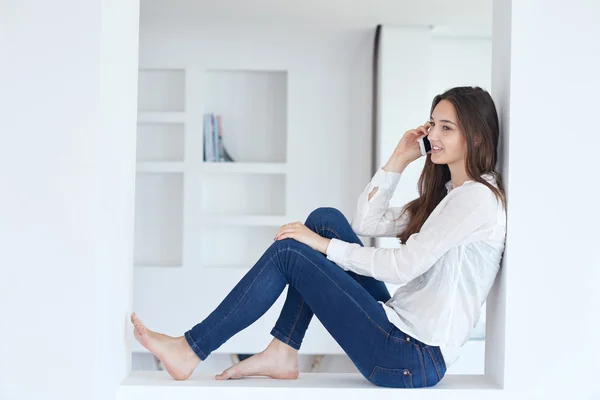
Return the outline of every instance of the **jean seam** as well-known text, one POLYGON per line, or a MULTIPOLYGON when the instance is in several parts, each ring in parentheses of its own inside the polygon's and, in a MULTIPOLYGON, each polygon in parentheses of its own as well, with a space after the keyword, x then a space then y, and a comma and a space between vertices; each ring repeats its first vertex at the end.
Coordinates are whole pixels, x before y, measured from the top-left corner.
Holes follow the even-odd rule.
POLYGON ((291 337, 296 325, 297 325, 298 320, 304 305, 305 301, 303 298, 302 301, 300 308, 298 312, 295 320, 289 335, 287 338, 287 342, 288 344, 290 340, 291 342, 291 337))
POLYGON ((304 258, 316 267, 322 273, 343 292, 347 296, 354 302, 359 306, 359 308, 365 315, 370 322, 388 338, 398 340, 406 343, 407 341, 404 339, 392 336, 376 323, 360 305, 359 303, 355 301, 353 297, 351 296, 332 279, 328 275, 324 274, 322 270, 311 260, 306 257, 301 253, 293 249, 283 249, 278 251, 289 250, 295 252, 304 258))
POLYGON ((203 351, 201 350, 196 341, 193 337, 192 337, 190 332, 186 332, 185 335, 186 336, 189 338, 193 345, 192 348, 192 350, 196 350, 206 359, 207 357, 203 351))
POLYGON ((372 378, 374 374, 376 370, 377 372, 378 367, 377 364, 373 369, 371 373, 367 378, 368 380, 372 379, 372 378))
POLYGON ((437 376, 438 374, 438 379, 441 380, 442 378, 437 364, 438 364, 434 358, 431 348, 427 347, 426 350, 428 351, 430 358, 431 358, 436 370, 437 376))
POLYGON ((412 378, 412 374, 410 370, 406 368, 401 368, 395 369, 385 368, 378 365, 375 365, 371 373, 368 377, 367 380, 371 381, 376 372, 381 371, 385 371, 393 373, 397 371, 401 371, 406 372, 409 377, 410 383, 410 388, 414 388, 414 386, 412 378))
POLYGON ((337 239, 341 240, 341 235, 340 235, 334 230, 330 228, 325 228, 320 231, 328 231, 332 232, 337 239))
POLYGON ((419 353, 421 360, 422 369, 424 382, 424 386, 427 387, 427 380, 425 370, 425 364, 422 350, 421 346, 417 346, 417 349, 419 353))
POLYGON ((280 331, 276 329, 273 329, 273 333, 274 332, 281 336, 281 338, 285 338, 287 342, 288 341, 289 341, 287 344, 290 342, 298 346, 299 348, 301 345, 301 344, 293 340, 287 338, 287 336, 280 331))

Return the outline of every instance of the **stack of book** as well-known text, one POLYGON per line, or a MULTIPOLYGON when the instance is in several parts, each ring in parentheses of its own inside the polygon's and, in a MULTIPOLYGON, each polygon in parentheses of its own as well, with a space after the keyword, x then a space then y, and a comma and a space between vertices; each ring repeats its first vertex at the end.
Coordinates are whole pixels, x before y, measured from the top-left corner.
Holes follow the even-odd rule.
POLYGON ((204 114, 204 127, 203 131, 204 153, 204 161, 215 162, 234 162, 233 158, 228 153, 223 144, 223 138, 222 119, 220 115, 216 115, 212 113, 204 114))

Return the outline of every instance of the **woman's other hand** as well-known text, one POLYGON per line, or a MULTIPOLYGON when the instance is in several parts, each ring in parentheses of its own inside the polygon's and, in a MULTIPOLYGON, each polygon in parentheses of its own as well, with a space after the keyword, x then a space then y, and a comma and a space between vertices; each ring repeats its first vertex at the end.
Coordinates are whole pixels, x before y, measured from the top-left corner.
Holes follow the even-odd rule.
POLYGON ((297 222, 290 223, 283 225, 273 240, 279 240, 287 238, 292 238, 324 254, 326 254, 330 239, 321 236, 307 227, 301 222, 297 221, 297 222))

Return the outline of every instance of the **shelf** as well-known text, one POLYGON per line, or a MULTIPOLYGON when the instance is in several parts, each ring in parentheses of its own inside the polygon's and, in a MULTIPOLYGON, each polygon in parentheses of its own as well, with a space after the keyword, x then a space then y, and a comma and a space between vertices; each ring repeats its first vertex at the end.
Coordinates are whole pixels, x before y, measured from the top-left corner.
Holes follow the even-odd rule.
POLYGON ((207 224, 214 225, 227 225, 268 227, 267 226, 279 227, 291 221, 288 217, 284 216, 254 215, 244 215, 234 216, 236 215, 226 216, 204 215, 201 217, 207 224))
POLYGON ((138 74, 138 107, 139 111, 181 111, 185 110, 185 73, 184 69, 151 69, 141 68, 138 74))
POLYGON ((252 174, 232 174, 216 170, 213 174, 203 173, 198 183, 202 189, 199 194, 200 202, 197 204, 205 215, 220 216, 264 216, 281 217, 286 215, 286 181, 287 175, 258 173, 252 174))
POLYGON ((288 106, 288 76, 286 71, 214 70, 207 70, 205 74, 203 91, 204 99, 203 108, 205 113, 213 113, 222 117, 223 143, 228 152, 237 162, 260 163, 264 162, 283 163, 287 162, 288 106))
POLYGON ((248 269, 252 267, 256 261, 255 259, 254 263, 250 262, 249 262, 245 264, 226 264, 218 265, 214 264, 206 265, 202 265, 203 270, 204 269, 223 270, 235 270, 248 269))
POLYGON ((136 178, 135 196, 134 247, 134 265, 160 266, 165 265, 182 265, 183 261, 182 245, 183 241, 183 174, 167 174, 159 173, 141 174, 137 173, 136 178))
MULTIPOLYGON (((209 173, 228 173, 251 174, 286 174, 288 169, 286 164, 274 163, 219 163, 217 162, 213 163, 203 163, 202 172, 209 173)), ((137 172, 184 172, 184 162, 178 161, 143 161, 137 163, 137 172)))
POLYGON ((185 123, 185 112, 170 112, 148 111, 143 112, 138 112, 138 124, 141 123, 185 123))
POLYGON ((184 162, 160 162, 138 162, 136 167, 137 172, 152 173, 182 173, 184 170, 184 162))
POLYGON ((169 269, 182 268, 182 265, 167 265, 155 264, 157 265, 151 264, 134 264, 134 268, 160 268, 169 269))
POLYGON ((137 162, 153 162, 162 161, 171 162, 184 160, 185 142, 184 138, 185 126, 183 123, 138 123, 137 129, 136 158, 137 162))
POLYGON ((207 173, 216 172, 240 173, 253 174, 251 173, 270 174, 286 174, 288 171, 288 165, 284 163, 236 162, 202 162, 202 171, 207 173))
MULTIPOLYGON (((175 383, 166 371, 132 371, 118 388, 118 398, 132 400, 146 400, 150 398, 176 398, 180 400, 193 400, 217 397, 224 399, 239 398, 271 399, 281 397, 282 393, 301 394, 296 396, 284 396, 296 398, 328 399, 334 396, 338 398, 379 398, 394 397, 400 394, 408 399, 420 398, 433 400, 486 398, 491 399, 506 398, 503 387, 493 381, 489 375, 448 375, 436 386, 422 390, 408 390, 377 386, 370 383, 359 372, 330 373, 316 372, 302 372, 299 379, 278 380, 274 379, 234 379, 226 381, 226 385, 215 379, 213 372, 196 371, 183 385, 175 383)), ((236 335, 214 353, 220 353, 219 349, 228 347, 230 342, 236 341, 236 335)), ((257 345, 250 348, 253 352, 265 348, 261 342, 262 347, 257 345)), ((312 342, 308 341, 300 351, 305 354, 303 349, 312 342)), ((246 349, 251 345, 245 345, 241 349, 246 349)), ((334 342, 334 348, 339 346, 334 342)), ((239 349, 231 349, 235 352, 239 349)))
POLYGON ((200 266, 223 266, 227 265, 249 267, 255 264, 266 250, 274 243, 274 237, 278 230, 276 226, 234 225, 215 225, 204 224, 198 234, 198 246, 193 249, 193 252, 198 254, 200 266))

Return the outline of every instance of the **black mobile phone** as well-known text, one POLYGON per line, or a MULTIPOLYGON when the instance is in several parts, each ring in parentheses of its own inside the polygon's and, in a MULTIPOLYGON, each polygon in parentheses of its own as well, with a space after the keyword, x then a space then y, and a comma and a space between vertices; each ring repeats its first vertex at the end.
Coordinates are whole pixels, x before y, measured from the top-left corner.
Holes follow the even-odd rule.
POLYGON ((424 136, 420 138, 419 137, 418 141, 421 153, 421 155, 425 155, 431 151, 431 144, 427 137, 428 136, 424 136))

